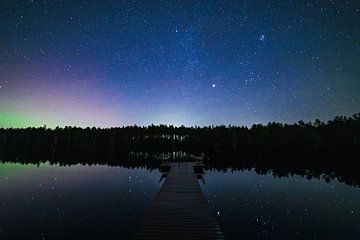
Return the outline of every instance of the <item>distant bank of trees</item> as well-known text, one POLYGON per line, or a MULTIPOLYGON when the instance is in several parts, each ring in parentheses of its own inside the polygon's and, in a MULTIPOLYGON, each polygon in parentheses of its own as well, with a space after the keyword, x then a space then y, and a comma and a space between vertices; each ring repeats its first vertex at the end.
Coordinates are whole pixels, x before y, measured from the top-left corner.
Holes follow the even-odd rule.
POLYGON ((300 121, 294 124, 270 123, 266 125, 256 124, 249 128, 242 126, 177 127, 164 125, 143 127, 135 126, 102 129, 98 128, 86 128, 70 127, 50 129, 46 128, 0 129, 0 160, 25 162, 40 161, 50 161, 62 164, 85 163, 105 163, 111 165, 124 165, 145 164, 149 167, 157 167, 160 158, 154 158, 148 156, 158 156, 162 153, 183 152, 196 155, 205 152, 208 166, 219 168, 236 167, 240 168, 256 166, 260 169, 275 169, 296 168, 305 170, 312 169, 323 169, 330 173, 334 171, 351 172, 360 170, 360 114, 355 114, 351 117, 337 117, 325 123, 318 120, 307 123, 300 121))
POLYGON ((318 154, 332 156, 355 155, 359 154, 360 138, 360 114, 355 114, 351 117, 336 117, 326 123, 317 120, 307 123, 300 121, 294 124, 270 123, 266 125, 258 124, 254 125, 250 128, 242 126, 226 126, 194 127, 177 127, 164 125, 143 127, 133 126, 106 129, 69 127, 50 129, 46 128, 4 129, 0 128, 0 157, 16 154, 26 153, 30 151, 36 151, 43 154, 48 158, 59 155, 86 154, 90 157, 98 156, 105 158, 125 154, 131 151, 153 153, 180 151, 193 153, 221 151, 230 156, 237 156, 237 155, 260 158, 271 155, 286 156, 302 156, 318 154))

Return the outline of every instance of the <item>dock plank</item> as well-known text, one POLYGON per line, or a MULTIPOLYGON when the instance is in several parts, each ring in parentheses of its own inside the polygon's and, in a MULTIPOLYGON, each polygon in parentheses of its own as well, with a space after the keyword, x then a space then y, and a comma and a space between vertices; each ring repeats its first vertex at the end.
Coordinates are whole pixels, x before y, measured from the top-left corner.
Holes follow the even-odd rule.
POLYGON ((139 229, 135 232, 134 239, 220 239, 224 239, 223 234, 215 218, 211 213, 207 202, 203 194, 194 171, 194 162, 181 162, 179 163, 170 163, 171 168, 162 187, 149 207, 144 217, 140 223, 139 229))

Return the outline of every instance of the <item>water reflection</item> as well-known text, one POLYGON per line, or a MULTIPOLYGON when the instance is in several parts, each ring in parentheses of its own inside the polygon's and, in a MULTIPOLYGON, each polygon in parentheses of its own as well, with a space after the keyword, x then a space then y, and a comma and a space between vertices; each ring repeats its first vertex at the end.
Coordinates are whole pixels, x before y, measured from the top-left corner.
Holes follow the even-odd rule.
POLYGON ((295 175, 290 177, 276 178, 270 174, 260 175, 253 170, 243 171, 206 171, 204 176, 206 184, 201 184, 204 193, 214 214, 218 220, 227 238, 232 239, 358 239, 360 232, 358 225, 360 218, 360 189, 348 186, 335 180, 328 183, 323 179, 313 179, 309 180, 303 177, 295 175))
MULTIPOLYGON (((74 158, 64 162, 54 158, 51 162, 38 161, 31 158, 14 160, 14 163, 4 162, 0 164, 0 239, 109 239, 130 238, 145 210, 160 188, 166 176, 168 169, 159 168, 163 157, 184 160, 188 157, 184 152, 160 154, 133 153, 125 158, 105 161, 107 165, 98 165, 100 161, 74 158)), ((356 239, 360 234, 360 230, 356 225, 360 220, 360 188, 354 187, 359 185, 359 177, 352 172, 342 171, 335 172, 331 169, 291 164, 280 166, 271 161, 252 161, 244 159, 232 164, 233 168, 228 168, 231 162, 223 159, 210 156, 211 161, 207 161, 205 174, 198 173, 198 179, 211 208, 228 239, 356 239)))
POLYGON ((0 239, 109 239, 130 238, 137 222, 159 189, 161 185, 158 181, 161 175, 159 171, 151 171, 141 168, 130 169, 121 167, 74 165, 70 167, 62 167, 46 163, 38 165, 25 165, 10 163, 1 163, 0 171, 0 239))

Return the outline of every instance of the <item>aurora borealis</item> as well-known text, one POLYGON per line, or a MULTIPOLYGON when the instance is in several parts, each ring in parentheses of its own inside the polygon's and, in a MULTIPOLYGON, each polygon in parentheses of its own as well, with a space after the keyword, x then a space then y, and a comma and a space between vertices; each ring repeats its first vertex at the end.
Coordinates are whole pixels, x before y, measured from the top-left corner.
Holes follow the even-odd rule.
POLYGON ((0 1, 0 127, 55 126, 77 125, 82 127, 91 126, 104 127, 153 124, 198 125, 225 124, 248 125, 270 121, 293 122, 300 120, 310 121, 317 118, 326 120, 338 115, 350 115, 360 111, 360 3, 355 1, 122 1, 48 1, 0 1))

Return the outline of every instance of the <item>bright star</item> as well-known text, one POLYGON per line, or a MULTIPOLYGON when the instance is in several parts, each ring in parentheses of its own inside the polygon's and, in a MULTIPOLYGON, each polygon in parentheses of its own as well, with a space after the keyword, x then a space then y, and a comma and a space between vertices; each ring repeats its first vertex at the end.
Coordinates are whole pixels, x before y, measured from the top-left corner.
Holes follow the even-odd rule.
POLYGON ((265 35, 263 33, 260 38, 260 41, 264 41, 265 39, 265 35))
POLYGON ((215 88, 217 86, 214 84, 212 84, 212 87, 215 88))

